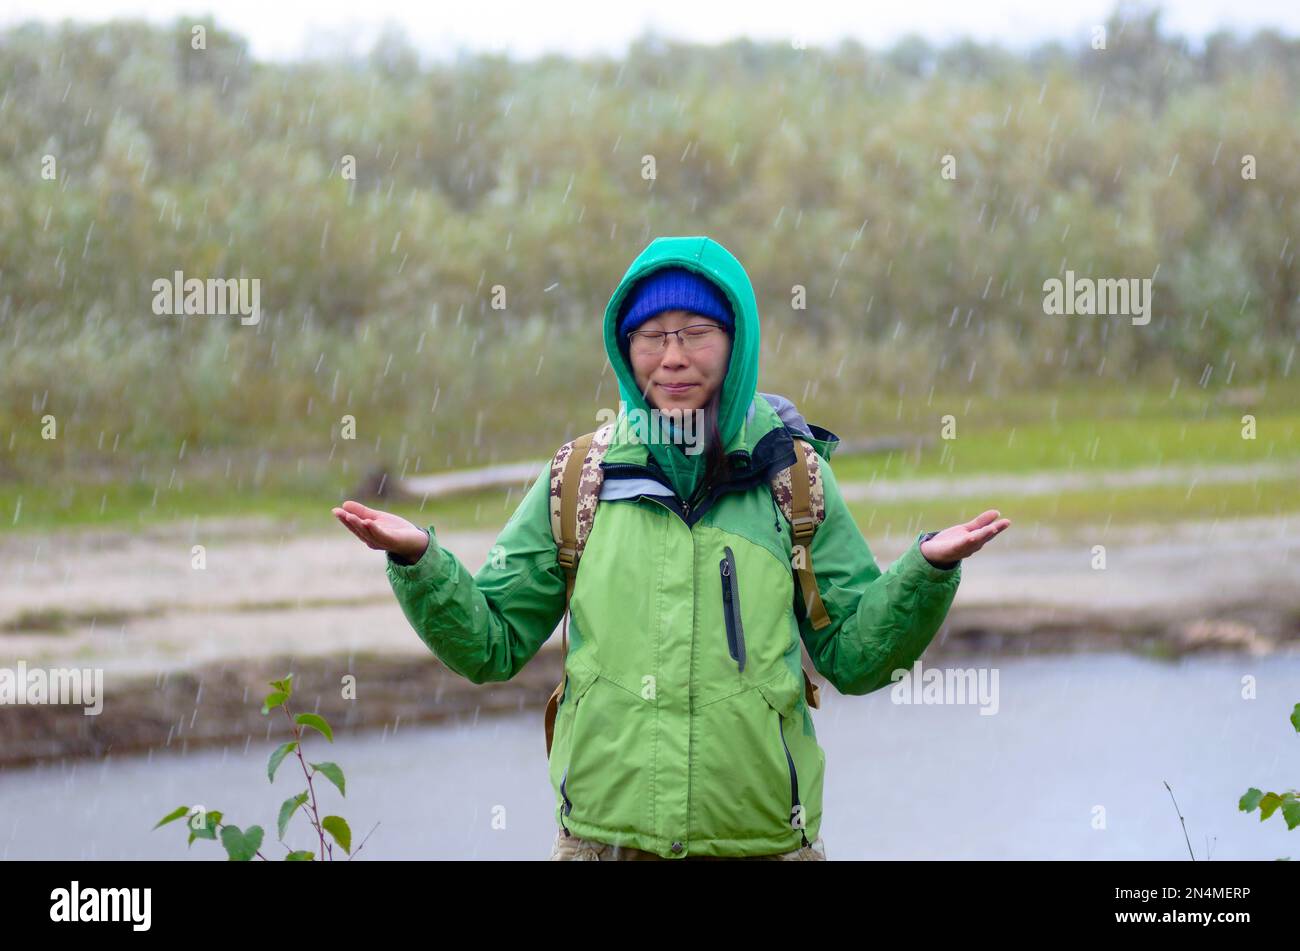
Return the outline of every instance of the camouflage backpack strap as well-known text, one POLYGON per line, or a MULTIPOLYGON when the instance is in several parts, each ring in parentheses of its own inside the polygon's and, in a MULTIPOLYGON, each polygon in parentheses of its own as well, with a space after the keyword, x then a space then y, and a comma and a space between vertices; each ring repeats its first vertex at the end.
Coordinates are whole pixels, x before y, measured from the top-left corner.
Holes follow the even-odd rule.
POLYGON ((604 473, 600 466, 612 436, 614 424, 609 423, 594 432, 578 437, 560 448, 552 461, 551 473, 550 506, 552 533, 558 548, 557 558, 567 575, 566 602, 572 591, 578 563, 593 524, 604 473))
POLYGON ((593 523, 603 475, 600 465, 614 429, 614 423, 609 423, 592 433, 585 434, 563 445, 553 457, 550 473, 550 510, 552 534, 558 548, 557 559, 566 574, 565 608, 562 630, 562 677, 548 701, 545 714, 546 746, 549 758, 556 712, 567 683, 567 674, 563 673, 567 650, 567 623, 570 599, 575 585, 577 566, 593 523))
MULTIPOLYGON (((825 520, 825 499, 818 452, 807 442, 796 437, 793 441, 795 452, 795 463, 772 478, 771 488, 778 506, 791 525, 793 539, 792 567, 803 595, 806 614, 815 630, 820 630, 831 623, 819 593, 812 562, 811 541, 817 526, 825 520)), ((805 697, 809 707, 819 708, 819 689, 804 670, 805 697)))

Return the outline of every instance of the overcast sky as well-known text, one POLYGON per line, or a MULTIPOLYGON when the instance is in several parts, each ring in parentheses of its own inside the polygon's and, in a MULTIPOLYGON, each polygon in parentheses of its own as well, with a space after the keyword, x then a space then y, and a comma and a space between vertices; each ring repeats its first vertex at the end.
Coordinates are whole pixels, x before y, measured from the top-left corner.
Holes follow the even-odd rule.
MULTIPOLYGON (((811 45, 831 44, 848 35, 871 47, 881 47, 912 31, 938 44, 964 35, 1018 49, 1045 39, 1085 42, 1091 25, 1102 22, 1115 6, 1113 0, 960 0, 911 0, 882 3, 846 3, 842 0, 715 2, 711 0, 559 0, 473 0, 464 3, 445 0, 314 0, 310 2, 278 2, 274 0, 220 0, 216 22, 248 38, 255 56, 265 59, 285 59, 340 50, 366 51, 386 22, 396 24, 426 57, 443 58, 461 48, 507 52, 520 59, 547 52, 619 54, 647 26, 667 36, 701 42, 719 42, 739 35, 784 41, 799 37, 811 45)), ((1221 27, 1248 33, 1260 27, 1275 27, 1290 37, 1300 34, 1300 0, 1173 0, 1163 5, 1165 26, 1196 40, 1221 27)), ((0 27, 29 19, 97 21, 118 17, 135 17, 163 23, 204 9, 190 0, 7 0, 0 9, 0 27)))

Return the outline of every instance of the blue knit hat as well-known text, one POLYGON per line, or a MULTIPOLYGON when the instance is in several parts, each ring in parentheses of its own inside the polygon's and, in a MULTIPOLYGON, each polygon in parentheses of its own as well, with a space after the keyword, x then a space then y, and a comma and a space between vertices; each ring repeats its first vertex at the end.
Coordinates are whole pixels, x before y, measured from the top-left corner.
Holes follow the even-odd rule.
POLYGON ((671 310, 684 310, 717 320, 731 333, 734 329, 734 320, 730 305, 720 287, 712 281, 684 267, 672 266, 656 270, 639 281, 629 293, 622 307, 623 313, 618 326, 621 340, 625 342, 628 334, 661 312, 671 310))

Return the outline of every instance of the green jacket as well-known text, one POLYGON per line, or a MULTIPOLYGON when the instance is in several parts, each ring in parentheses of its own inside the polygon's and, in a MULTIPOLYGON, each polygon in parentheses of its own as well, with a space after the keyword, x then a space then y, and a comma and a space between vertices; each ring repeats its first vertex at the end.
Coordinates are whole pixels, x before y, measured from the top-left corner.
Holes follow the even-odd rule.
MULTIPOLYGON (((792 430, 769 401, 756 393, 759 323, 752 287, 739 261, 711 238, 656 238, 632 264, 606 307, 604 329, 607 351, 623 361, 614 336, 618 307, 630 284, 658 265, 679 264, 697 269, 724 288, 738 319, 722 405, 732 475, 688 506, 676 492, 657 455, 631 432, 624 406, 605 460, 601 500, 579 567, 571 604, 568 685, 557 711, 549 768, 558 823, 574 835, 655 852, 661 856, 770 854, 794 849, 819 836, 825 761, 803 693, 800 637, 819 673, 842 694, 866 694, 890 683, 891 671, 911 668, 944 620, 960 581, 961 565, 945 570, 926 561, 916 541, 882 574, 849 511, 828 462, 822 461, 826 515, 811 544, 811 562, 831 624, 816 632, 806 618, 791 568, 791 528, 773 501, 767 478, 794 461, 792 430)), ((389 555, 387 574, 404 613, 422 640, 448 667, 475 683, 509 680, 527 663, 556 629, 564 610, 565 579, 550 530, 549 459, 496 540, 496 554, 473 575, 431 535, 420 561, 405 566, 389 555)), ((619 366, 620 382, 631 378, 630 367, 619 366)))

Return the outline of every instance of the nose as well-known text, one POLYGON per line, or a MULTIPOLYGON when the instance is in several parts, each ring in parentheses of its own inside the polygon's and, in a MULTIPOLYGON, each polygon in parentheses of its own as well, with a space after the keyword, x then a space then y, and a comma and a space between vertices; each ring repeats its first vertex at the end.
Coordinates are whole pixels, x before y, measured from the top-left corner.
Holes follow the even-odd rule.
POLYGON ((674 334, 665 338, 665 349, 662 358, 663 361, 667 362, 672 354, 674 345, 678 348, 677 362, 681 362, 687 352, 679 336, 674 334))

